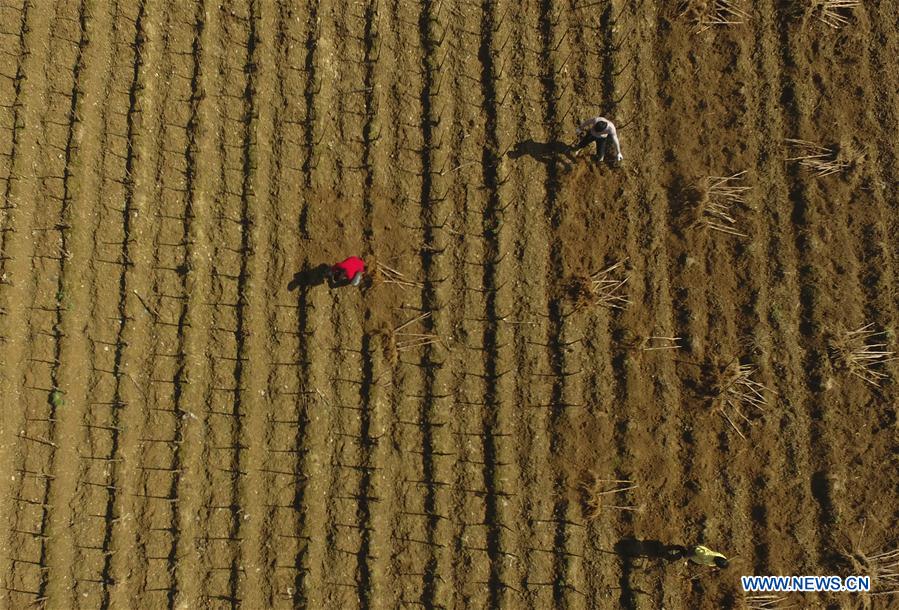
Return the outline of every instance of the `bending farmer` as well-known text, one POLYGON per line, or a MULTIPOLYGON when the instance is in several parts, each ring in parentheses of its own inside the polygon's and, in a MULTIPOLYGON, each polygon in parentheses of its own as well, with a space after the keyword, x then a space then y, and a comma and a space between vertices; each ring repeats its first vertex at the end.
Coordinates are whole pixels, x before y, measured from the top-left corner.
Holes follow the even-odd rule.
POLYGON ((331 288, 349 285, 359 286, 363 277, 365 270, 365 263, 360 257, 352 256, 343 261, 334 265, 328 270, 327 277, 328 283, 331 288))
POLYGON ((615 148, 616 160, 619 161, 623 160, 616 128, 612 122, 605 118, 600 116, 596 116, 585 121, 580 124, 577 130, 578 143, 574 144, 571 148, 572 151, 578 151, 587 146, 592 142, 596 142, 596 157, 598 161, 603 161, 607 143, 611 139, 615 148))
POLYGON ((688 548, 680 545, 672 545, 665 548, 667 558, 673 560, 685 558, 696 564, 712 567, 724 568, 728 566, 728 559, 722 554, 702 545, 695 545, 688 548))

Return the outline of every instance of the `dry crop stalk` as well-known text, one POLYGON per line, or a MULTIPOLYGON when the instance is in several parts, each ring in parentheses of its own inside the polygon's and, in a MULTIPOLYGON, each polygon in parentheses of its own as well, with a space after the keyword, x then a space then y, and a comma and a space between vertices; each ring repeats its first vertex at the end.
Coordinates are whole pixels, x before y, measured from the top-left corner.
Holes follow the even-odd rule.
POLYGON ((859 575, 867 575, 871 579, 869 595, 875 596, 899 594, 899 548, 890 549, 869 555, 862 551, 860 547, 863 541, 866 521, 863 521, 858 543, 853 545, 853 549, 848 551, 844 550, 843 554, 849 561, 852 566, 853 573, 859 575))
POLYGON ((404 329, 418 322, 425 320, 431 316, 431 312, 426 312, 415 317, 396 327, 389 332, 394 341, 395 349, 397 353, 432 344, 443 344, 439 336, 435 334, 419 333, 410 332, 404 329))
POLYGON ((870 576, 872 581, 872 587, 884 587, 886 590, 877 590, 871 593, 871 595, 890 595, 899 593, 899 548, 868 556, 862 555, 865 562, 863 565, 867 568, 867 572, 870 576))
POLYGON ((788 138, 786 142, 796 150, 795 156, 787 158, 787 161, 798 161, 800 166, 812 171, 816 177, 825 177, 843 171, 851 166, 851 161, 841 157, 837 150, 808 141, 788 138))
POLYGON ((813 9, 816 13, 817 19, 831 27, 837 29, 850 23, 849 19, 844 15, 840 13, 841 9, 851 10, 860 6, 862 0, 813 0, 813 9))
POLYGON ((597 303, 611 309, 623 309, 631 302, 621 293, 630 276, 626 274, 622 277, 614 272, 624 265, 627 259, 623 259, 607 268, 593 274, 590 277, 593 292, 597 303))
POLYGON ((641 348, 642 351, 664 350, 679 349, 682 347, 678 342, 682 339, 678 337, 648 336, 642 343, 641 348), (662 345, 654 345, 654 343, 662 343, 662 345), (671 343, 667 345, 664 343, 671 343))
POLYGON ((727 411, 728 407, 732 410, 734 414, 749 425, 753 424, 740 408, 747 407, 763 411, 767 402, 764 395, 764 391, 770 391, 767 387, 751 378, 756 369, 750 365, 742 365, 736 362, 723 371, 723 380, 719 387, 717 411, 722 415, 742 439, 746 438, 727 411))
POLYGON ((402 288, 423 288, 423 283, 409 279, 402 273, 378 261, 375 264, 375 280, 387 284, 393 284, 398 285, 402 288))
POLYGON ((874 323, 869 323, 855 330, 845 332, 840 340, 836 341, 831 347, 832 353, 838 362, 847 368, 850 373, 876 387, 880 387, 880 382, 888 377, 887 373, 877 370, 875 367, 897 359, 895 352, 884 349, 889 346, 884 342, 868 343, 869 340, 879 341, 886 336, 886 332, 873 330, 874 323))
POLYGON ((580 487, 584 494, 586 506, 590 510, 586 514, 586 518, 591 521, 597 518, 605 508, 627 511, 634 511, 638 509, 634 506, 603 504, 604 496, 627 492, 638 487, 632 480, 603 479, 593 471, 590 472, 591 482, 583 481, 580 487))
POLYGON ((861 566, 871 578, 873 588, 878 588, 870 595, 890 595, 899 593, 899 548, 897 548, 868 556, 860 553, 861 566))
POLYGON ((779 596, 767 594, 759 594, 744 597, 744 601, 746 610, 784 610, 793 606, 783 606, 779 605, 786 600, 786 596, 779 596))
POLYGON ((734 184, 745 176, 746 170, 727 176, 710 176, 705 179, 703 187, 702 210, 698 224, 723 233, 746 238, 747 234, 737 230, 737 222, 733 215, 732 207, 736 205, 745 205, 745 194, 751 187, 734 184))
POLYGON ((687 0, 681 4, 681 15, 690 15, 696 23, 696 33, 701 33, 714 26, 740 25, 748 18, 747 12, 742 8, 740 0, 687 0))

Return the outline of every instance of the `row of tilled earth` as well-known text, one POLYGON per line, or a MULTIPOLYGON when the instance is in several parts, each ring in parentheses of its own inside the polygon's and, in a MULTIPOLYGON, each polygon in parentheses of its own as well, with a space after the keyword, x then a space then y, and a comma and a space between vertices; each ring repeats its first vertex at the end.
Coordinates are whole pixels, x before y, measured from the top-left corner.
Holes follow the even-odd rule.
MULTIPOLYGON (((753 605, 740 590, 739 574, 877 573, 876 553, 897 547, 897 367, 883 354, 856 368, 850 356, 897 349, 898 159, 894 135, 899 124, 899 27, 895 2, 866 3, 847 12, 844 28, 830 28, 813 10, 775 0, 743 3, 742 23, 704 28, 700 5, 685 13, 666 1, 428 1, 183 3, 173 0, 3 0, 0 4, 0 461, 8 467, 0 495, 0 605, 62 607, 357 607, 714 608, 753 605), (577 122, 598 112, 617 123, 626 160, 619 168, 564 154, 577 122), (364 255, 375 280, 369 288, 333 290, 310 281, 314 267, 354 254, 364 255), (699 542, 728 554, 732 566, 720 572, 658 557, 662 546, 699 542), (825 146, 831 175, 786 159, 804 155, 787 137, 825 146)), ((890 607, 896 597, 805 594, 777 604, 890 607)), ((875 591, 891 588, 885 568, 875 591)))

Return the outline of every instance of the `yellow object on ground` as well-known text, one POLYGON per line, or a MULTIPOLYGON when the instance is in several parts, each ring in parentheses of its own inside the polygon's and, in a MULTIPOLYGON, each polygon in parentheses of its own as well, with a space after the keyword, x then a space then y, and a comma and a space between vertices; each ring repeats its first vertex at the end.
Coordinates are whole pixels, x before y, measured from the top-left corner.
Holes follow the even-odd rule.
POLYGON ((688 559, 696 564, 708 566, 716 566, 715 558, 718 558, 728 560, 723 554, 716 552, 707 547, 700 545, 692 547, 692 549, 688 559))

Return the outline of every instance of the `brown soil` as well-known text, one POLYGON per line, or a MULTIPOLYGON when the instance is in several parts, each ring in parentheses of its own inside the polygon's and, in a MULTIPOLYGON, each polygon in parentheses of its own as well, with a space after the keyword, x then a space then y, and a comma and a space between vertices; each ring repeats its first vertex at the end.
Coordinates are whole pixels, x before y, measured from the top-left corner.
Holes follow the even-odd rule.
MULTIPOLYGON (((4 0, 0 9, 0 461, 8 468, 0 490, 0 608, 444 607, 745 608, 740 574, 849 574, 872 564, 861 558, 899 545, 899 445, 897 361, 877 365, 879 387, 854 374, 846 332, 871 323, 891 351, 899 350, 899 183, 899 32, 896 0, 872 1, 842 12, 849 24, 831 29, 814 3, 730 0, 748 13, 744 23, 700 29, 715 2, 374 2, 183 2, 171 0, 4 0), (598 112, 617 123, 626 161, 618 167, 564 154, 578 121, 598 112), (737 236, 703 226, 705 178, 745 171, 745 202, 732 209, 737 236), (391 283, 383 273, 361 289, 322 286, 319 268, 353 253, 388 266, 408 281, 391 283), (751 365, 767 404, 729 425, 723 400, 740 365, 751 365), (700 541, 733 558, 720 572, 656 557, 651 549, 700 541), (587 279, 619 261, 627 261, 627 308, 600 307, 587 279), (826 146, 842 170, 822 177, 793 161, 786 137, 826 146)), ((804 594, 783 601, 805 608, 898 607, 897 597, 804 594)))

